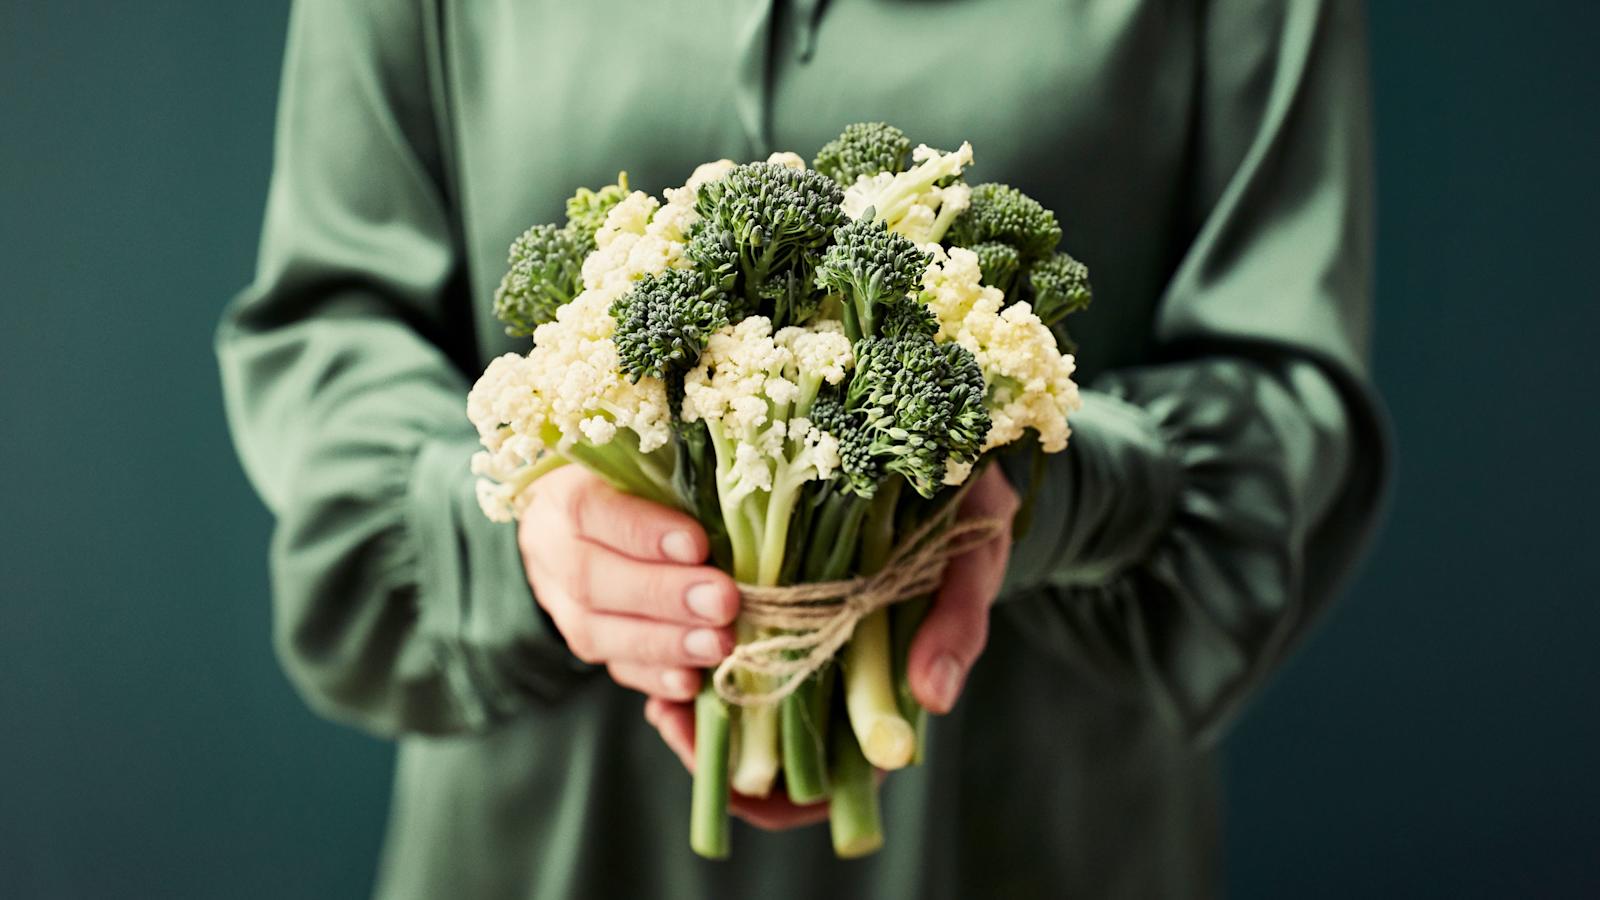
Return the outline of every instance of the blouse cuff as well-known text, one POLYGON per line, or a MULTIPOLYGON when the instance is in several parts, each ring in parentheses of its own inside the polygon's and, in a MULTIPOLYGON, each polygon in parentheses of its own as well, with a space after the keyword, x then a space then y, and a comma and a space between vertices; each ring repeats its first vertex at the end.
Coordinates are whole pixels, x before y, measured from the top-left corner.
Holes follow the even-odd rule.
POLYGON ((1104 392, 1085 390, 1082 408, 1070 416, 1071 436, 1066 450, 1046 456, 1043 467, 1035 467, 1028 453, 1003 454, 1000 464, 1021 496, 1031 496, 1031 523, 1017 539, 1001 596, 1047 584, 1067 586, 1105 583, 1144 557, 1169 526, 1181 485, 1182 466, 1152 412, 1104 392))
POLYGON ((425 440, 416 459, 409 495, 410 532, 418 543, 419 562, 420 630, 442 657, 438 663, 461 706, 478 725, 526 707, 529 695, 549 702, 558 698, 592 669, 572 655, 549 619, 535 601, 525 575, 514 525, 490 521, 479 509, 469 463, 478 442, 471 434, 425 440))

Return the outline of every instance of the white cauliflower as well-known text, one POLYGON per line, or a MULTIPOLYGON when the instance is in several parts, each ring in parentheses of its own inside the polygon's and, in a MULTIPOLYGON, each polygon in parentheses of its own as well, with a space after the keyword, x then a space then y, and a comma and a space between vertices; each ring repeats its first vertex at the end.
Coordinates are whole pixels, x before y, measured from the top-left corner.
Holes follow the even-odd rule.
POLYGON ((853 362, 850 345, 836 323, 823 322, 809 328, 789 327, 772 334, 770 320, 757 315, 713 333, 697 366, 686 375, 682 416, 687 421, 707 421, 724 481, 721 492, 725 503, 737 503, 757 491, 769 491, 788 504, 806 480, 830 478, 839 463, 837 438, 815 427, 805 415, 823 383, 840 384, 853 362))
POLYGON ((616 348, 612 340, 614 322, 607 311, 616 294, 610 290, 587 290, 559 309, 555 320, 541 325, 534 332, 535 347, 525 356, 509 353, 492 361, 468 395, 467 410, 485 448, 473 462, 474 471, 488 482, 478 485, 480 503, 489 517, 500 520, 519 514, 527 502, 525 491, 549 456, 574 457, 619 468, 601 474, 630 474, 646 460, 652 462, 651 476, 661 475, 657 451, 670 451, 671 425, 664 383, 654 377, 632 381, 620 373, 616 348))
POLYGON ((603 289, 621 293, 645 275, 656 274, 673 267, 684 268, 691 264, 684 254, 690 228, 698 218, 695 206, 698 189, 702 184, 720 178, 735 165, 729 159, 699 165, 682 187, 665 189, 666 203, 640 191, 633 191, 608 212, 606 219, 595 235, 596 249, 583 261, 582 272, 584 287, 590 290, 603 289))
MULTIPOLYGON (((938 341, 955 341, 972 352, 984 374, 992 423, 983 450, 1017 441, 1028 427, 1037 431, 1043 450, 1054 453, 1064 448, 1069 435, 1068 416, 1082 405, 1077 386, 1072 379, 1075 368, 1074 356, 1060 352, 1053 334, 1024 302, 1005 307, 1003 292, 981 284, 981 272, 976 255, 965 248, 933 249, 935 253, 924 276, 921 300, 929 306, 939 324, 938 341)), ((967 473, 951 470, 946 477, 947 483, 959 483, 967 473)))
POLYGON ((860 219, 869 208, 875 210, 874 218, 885 222, 891 231, 902 234, 918 244, 935 243, 942 238, 953 220, 970 204, 971 188, 960 181, 941 188, 936 182, 958 175, 973 162, 970 143, 964 142, 958 150, 944 153, 920 144, 913 153, 914 165, 908 171, 897 173, 884 172, 860 176, 855 183, 845 189, 842 209, 853 219, 860 219))
POLYGON ((803 158, 795 153, 787 151, 781 151, 770 154, 766 162, 772 164, 785 166, 789 168, 804 171, 807 167, 803 158))

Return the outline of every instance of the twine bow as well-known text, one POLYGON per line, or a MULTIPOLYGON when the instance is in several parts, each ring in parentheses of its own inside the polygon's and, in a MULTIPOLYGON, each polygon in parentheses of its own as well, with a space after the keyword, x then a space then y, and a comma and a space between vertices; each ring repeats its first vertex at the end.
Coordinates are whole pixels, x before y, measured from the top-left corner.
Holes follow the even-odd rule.
POLYGON ((979 517, 947 522, 965 490, 954 495, 945 509, 897 543, 882 569, 873 575, 833 581, 784 586, 739 585, 742 602, 740 619, 755 628, 780 630, 780 634, 737 645, 715 670, 712 685, 725 702, 741 706, 774 704, 798 689, 804 680, 823 667, 850 638, 858 622, 868 614, 892 604, 927 594, 940 586, 946 563, 1007 533, 1010 522, 1000 517, 979 517), (776 680, 769 690, 747 693, 734 680, 740 672, 776 680))

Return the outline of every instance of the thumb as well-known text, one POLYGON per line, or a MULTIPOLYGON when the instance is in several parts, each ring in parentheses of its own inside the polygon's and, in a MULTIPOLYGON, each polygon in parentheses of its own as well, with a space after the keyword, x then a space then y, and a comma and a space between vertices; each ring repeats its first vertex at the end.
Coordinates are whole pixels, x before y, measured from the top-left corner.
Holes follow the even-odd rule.
POLYGON ((907 664, 912 690, 920 704, 931 712, 942 714, 952 709, 964 685, 967 675, 986 643, 991 595, 987 570, 995 564, 995 545, 984 545, 950 562, 945 580, 912 645, 907 664))

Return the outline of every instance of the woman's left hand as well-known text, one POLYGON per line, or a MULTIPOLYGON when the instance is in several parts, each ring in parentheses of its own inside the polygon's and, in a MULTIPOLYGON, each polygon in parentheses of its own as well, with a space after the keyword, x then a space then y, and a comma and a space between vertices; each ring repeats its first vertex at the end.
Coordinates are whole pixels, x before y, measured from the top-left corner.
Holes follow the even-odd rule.
MULTIPOLYGON (((947 565, 941 589, 912 645, 908 662, 912 689, 920 703, 929 711, 941 715, 953 709, 970 671, 986 643, 990 608, 999 594, 1013 542, 1008 526, 1006 533, 954 560, 947 565)), ((783 830, 827 820, 827 803, 799 807, 778 792, 766 799, 731 793, 730 812, 753 825, 770 830, 783 830)), ((1021 505, 1017 494, 997 465, 989 465, 965 496, 960 509, 960 517, 998 517, 1009 523, 1021 505)), ((645 705, 645 716, 689 770, 693 771, 694 705, 651 698, 645 705)))

